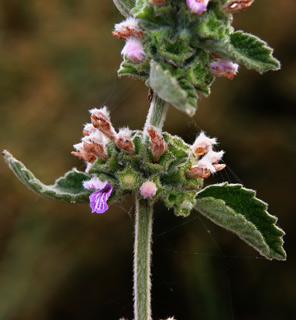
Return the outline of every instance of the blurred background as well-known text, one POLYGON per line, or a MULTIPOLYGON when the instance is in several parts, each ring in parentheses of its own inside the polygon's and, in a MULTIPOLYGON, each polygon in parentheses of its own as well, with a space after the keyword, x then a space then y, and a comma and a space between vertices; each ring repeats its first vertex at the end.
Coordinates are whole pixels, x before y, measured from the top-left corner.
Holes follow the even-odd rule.
MULTIPOLYGON (((295 276, 295 178, 296 128, 295 124, 296 80, 296 48, 295 1, 258 0, 245 12, 235 15, 234 27, 255 34, 267 41, 275 50, 275 55, 282 63, 282 70, 261 75, 242 67, 234 80, 218 79, 213 83, 211 96, 200 100, 198 113, 192 119, 171 107, 165 125, 165 130, 180 135, 190 144, 202 129, 211 137, 218 137, 220 148, 226 151, 227 170, 210 179, 209 183, 228 181, 258 190, 258 197, 269 203, 269 212, 279 217, 279 224, 286 232, 285 245, 288 255, 287 262, 267 261, 232 234, 221 229, 195 213, 185 219, 176 217, 159 203, 155 211, 153 254, 153 311, 155 320, 175 315, 177 320, 235 320, 293 319, 296 313, 295 276)), ((110 0, 26 0, 0 0, 0 148, 7 149, 23 162, 44 182, 50 184, 73 167, 84 170, 83 163, 71 155, 72 145, 80 141, 83 124, 89 121, 88 109, 105 105, 110 108, 113 123, 116 128, 127 125, 132 129, 142 128, 148 108, 147 91, 143 83, 126 78, 118 79, 116 73, 121 60, 119 53, 124 43, 112 37, 111 33, 114 23, 120 22, 122 18, 110 0)), ((133 198, 128 198, 116 205, 103 215, 92 215, 87 204, 76 206, 43 199, 26 189, 15 177, 1 158, 0 249, 0 320, 70 320, 82 319, 117 320, 123 316, 132 319, 133 198)))

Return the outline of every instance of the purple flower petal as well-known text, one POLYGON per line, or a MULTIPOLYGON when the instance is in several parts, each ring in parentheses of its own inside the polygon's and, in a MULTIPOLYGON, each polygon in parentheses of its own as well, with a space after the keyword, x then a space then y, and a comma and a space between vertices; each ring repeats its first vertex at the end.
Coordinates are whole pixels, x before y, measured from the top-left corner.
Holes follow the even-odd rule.
POLYGON ((90 204, 91 210, 92 208, 92 213, 96 212, 97 213, 103 213, 108 210, 109 207, 108 206, 107 201, 111 194, 113 190, 113 189, 112 185, 106 182, 106 184, 104 188, 97 191, 93 193, 89 196, 90 204))
POLYGON ((98 177, 94 177, 87 181, 84 181, 83 184, 84 188, 91 190, 97 190, 89 196, 90 204, 91 210, 92 208, 92 213, 96 212, 97 213, 103 213, 108 210, 108 206, 107 201, 109 198, 113 190, 113 186, 107 182, 108 181, 102 182, 98 177))

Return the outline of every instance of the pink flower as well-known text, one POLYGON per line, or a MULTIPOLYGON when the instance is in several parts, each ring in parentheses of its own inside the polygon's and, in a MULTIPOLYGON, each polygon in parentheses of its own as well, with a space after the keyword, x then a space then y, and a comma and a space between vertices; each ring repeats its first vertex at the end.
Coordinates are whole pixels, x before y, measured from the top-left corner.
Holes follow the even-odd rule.
POLYGON ((131 38, 127 39, 127 40, 125 45, 121 52, 121 54, 131 60, 136 63, 139 63, 144 61, 146 57, 141 41, 137 40, 139 39, 131 38))
POLYGON ((232 80, 236 74, 238 70, 238 64, 231 61, 227 59, 221 59, 223 58, 214 61, 210 64, 211 70, 212 73, 217 76, 222 76, 232 80))
POLYGON ((151 198, 155 195, 157 191, 157 187, 155 183, 152 181, 148 181, 144 183, 143 183, 140 189, 140 192, 144 199, 145 198, 151 198))
POLYGON ((187 4, 188 7, 191 13, 199 15, 206 11, 206 10, 209 0, 186 0, 187 4))
POLYGON ((92 213, 96 212, 97 213, 103 213, 109 209, 107 202, 113 190, 113 189, 112 185, 107 182, 108 181, 102 182, 99 178, 95 177, 83 183, 84 188, 91 190, 97 190, 89 196, 90 204, 91 210, 92 208, 92 213))

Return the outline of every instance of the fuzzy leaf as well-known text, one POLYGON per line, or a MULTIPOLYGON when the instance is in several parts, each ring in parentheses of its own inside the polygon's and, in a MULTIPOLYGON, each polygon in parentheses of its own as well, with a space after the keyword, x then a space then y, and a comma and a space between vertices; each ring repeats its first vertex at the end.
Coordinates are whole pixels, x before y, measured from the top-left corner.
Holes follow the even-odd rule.
POLYGON ((197 106, 197 101, 198 97, 196 91, 193 86, 189 81, 183 81, 181 86, 177 79, 173 77, 169 70, 164 70, 161 65, 156 62, 152 60, 150 67, 150 74, 149 83, 151 87, 158 95, 162 99, 167 102, 168 102, 178 109, 182 111, 187 113, 188 115, 193 116, 196 110, 197 106))
POLYGON ((233 232, 246 242, 253 247, 262 255, 269 259, 286 260, 286 254, 283 248, 283 242, 282 238, 284 234, 283 230, 276 226, 277 218, 270 215, 267 211, 267 204, 263 202, 255 197, 255 191, 246 189, 242 185, 236 184, 225 184, 212 185, 204 189, 197 195, 195 208, 202 214, 213 222, 226 229, 233 232))
POLYGON ((248 68, 252 68, 256 70, 261 73, 270 70, 277 70, 281 67, 279 61, 275 59, 272 55, 273 50, 262 40, 255 36, 250 34, 238 31, 231 34, 230 38, 231 44, 234 48, 237 61, 243 64, 248 68))
POLYGON ((130 16, 130 12, 132 8, 133 8, 135 4, 135 0, 113 0, 113 1, 115 5, 122 15, 126 17, 130 16))
POLYGON ((255 36, 241 31, 237 31, 230 34, 229 39, 221 41, 215 41, 213 40, 205 41, 205 48, 221 55, 240 64, 243 64, 246 68, 250 69, 254 69, 260 73, 262 73, 271 70, 277 70, 281 67, 279 61, 272 56, 273 51, 267 44, 267 43, 255 36))
POLYGON ((77 170, 75 168, 64 175, 66 176, 57 179, 54 185, 48 185, 50 186, 44 184, 34 176, 32 172, 27 169, 21 162, 16 159, 7 151, 3 151, 4 159, 8 164, 10 168, 19 179, 22 182, 31 190, 40 195, 54 200, 64 201, 72 203, 77 203, 88 202, 88 199, 90 192, 83 188, 82 182, 91 178, 84 173, 77 170))

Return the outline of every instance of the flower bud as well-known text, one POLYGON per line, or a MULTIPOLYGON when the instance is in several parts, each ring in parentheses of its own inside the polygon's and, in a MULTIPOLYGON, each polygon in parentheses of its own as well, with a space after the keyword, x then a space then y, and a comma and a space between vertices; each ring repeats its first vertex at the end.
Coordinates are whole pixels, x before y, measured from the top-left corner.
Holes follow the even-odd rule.
POLYGON ((123 128, 121 129, 120 129, 116 137, 115 142, 116 146, 120 149, 124 150, 130 153, 131 154, 135 154, 135 151, 133 143, 131 139, 131 131, 127 128, 123 128))
POLYGON ((151 145, 150 145, 153 155, 153 162, 155 163, 159 162, 159 159, 162 154, 167 150, 167 145, 163 138, 157 130, 156 128, 150 125, 150 126, 147 127, 147 131, 150 137, 151 141, 151 145))
MULTIPOLYGON (((211 173, 215 173, 216 171, 211 162, 205 157, 204 157, 200 160, 199 160, 196 166, 197 167, 204 170, 209 171, 211 173)), ((193 167, 195 167, 194 165, 193 167)))
POLYGON ((208 152, 201 160, 199 160, 197 164, 189 168, 187 172, 186 171, 186 176, 190 177, 203 178, 203 179, 207 178, 213 173, 223 170, 226 166, 225 164, 220 164, 218 163, 222 158, 224 151, 216 152, 211 149, 208 152))
POLYGON ((139 38, 143 37, 143 33, 140 29, 138 24, 138 20, 132 17, 129 17, 124 21, 118 24, 115 24, 114 30, 112 33, 112 35, 121 40, 123 39, 125 40, 130 37, 139 38))
POLYGON ((188 177, 195 178, 200 178, 205 179, 209 177, 210 177, 211 173, 210 170, 206 169, 199 168, 198 166, 192 166, 194 167, 190 167, 186 173, 187 178, 188 177))
POLYGON ((214 146, 217 142, 216 143, 216 138, 211 138, 207 137, 203 131, 202 131, 196 139, 194 143, 191 148, 195 154, 195 155, 200 156, 208 152, 212 147, 213 144, 214 146))
POLYGON ((92 154, 101 159, 106 160, 109 158, 106 152, 105 148, 106 142, 107 142, 105 137, 98 131, 97 131, 87 136, 82 139, 83 143, 84 150, 88 153, 92 154))
POLYGON ((210 65, 212 73, 217 76, 222 76, 231 80, 233 79, 236 74, 238 70, 238 64, 226 59, 220 59, 213 61, 210 65))
POLYGON ((188 7, 190 12, 194 14, 200 15, 201 14, 206 10, 209 0, 186 0, 187 4, 188 7))
POLYGON ((155 195, 157 191, 157 187, 155 183, 152 181, 148 181, 144 183, 143 183, 140 189, 140 192, 143 198, 151 198, 155 195))
POLYGON ((229 13, 234 13, 242 11, 248 8, 249 7, 253 4, 253 0, 238 0, 234 1, 231 1, 227 3, 222 6, 223 11, 229 13))
POLYGON ((140 63, 144 61, 146 57, 141 41, 135 38, 128 38, 125 45, 121 52, 121 54, 131 60, 136 63, 140 63))
POLYGON ((94 162, 96 160, 96 156, 92 154, 87 153, 84 149, 83 143, 79 143, 79 144, 74 145, 74 148, 78 151, 72 151, 71 154, 79 158, 88 162, 94 162))
POLYGON ((100 109, 93 108, 95 109, 90 110, 91 115, 91 119, 93 126, 103 133, 106 137, 112 141, 114 141, 116 136, 116 132, 113 127, 110 121, 110 116, 108 111, 106 107, 104 107, 100 109))
POLYGON ((89 136, 89 135, 97 130, 91 123, 87 123, 87 125, 86 123, 83 129, 83 135, 85 136, 89 136))

